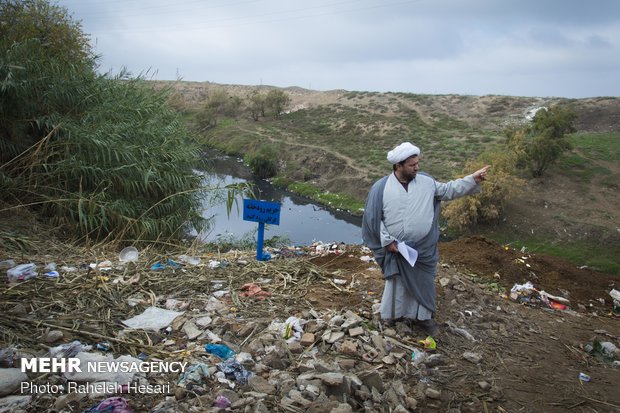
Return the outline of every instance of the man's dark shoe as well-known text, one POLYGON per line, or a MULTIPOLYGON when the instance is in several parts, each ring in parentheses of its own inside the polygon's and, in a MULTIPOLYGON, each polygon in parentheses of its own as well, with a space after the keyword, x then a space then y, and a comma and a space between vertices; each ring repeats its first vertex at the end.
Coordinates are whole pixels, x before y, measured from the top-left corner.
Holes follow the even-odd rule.
POLYGON ((432 336, 436 334, 439 330, 439 326, 433 319, 430 319, 426 320, 417 320, 416 324, 424 330, 428 335, 432 336))

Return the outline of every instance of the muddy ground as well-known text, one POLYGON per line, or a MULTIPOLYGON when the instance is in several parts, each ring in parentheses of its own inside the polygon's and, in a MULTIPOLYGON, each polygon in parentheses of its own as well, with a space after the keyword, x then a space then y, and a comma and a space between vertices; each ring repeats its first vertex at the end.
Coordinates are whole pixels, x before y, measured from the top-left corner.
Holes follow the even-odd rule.
MULTIPOLYGON (((154 258, 145 252, 136 266, 105 273, 83 270, 77 274, 65 274, 55 281, 39 278, 19 284, 3 284, 0 309, 5 315, 2 321, 2 348, 11 347, 39 356, 49 347, 76 339, 92 344, 109 338, 114 355, 147 353, 168 360, 185 360, 215 365, 216 361, 204 352, 204 345, 210 342, 206 335, 190 338, 180 326, 167 337, 148 334, 148 344, 142 339, 119 335, 121 319, 140 313, 147 305, 162 305, 170 297, 189 303, 188 314, 200 315, 205 309, 206 298, 214 292, 213 280, 224 280, 232 293, 221 298, 226 310, 215 317, 211 329, 238 351, 248 351, 260 360, 256 332, 272 321, 296 316, 316 327, 316 340, 300 352, 282 353, 285 364, 257 363, 252 368, 278 389, 267 395, 240 385, 233 389, 239 399, 228 411, 331 411, 512 412, 615 412, 620 410, 618 357, 588 348, 604 341, 620 347, 620 317, 614 313, 609 291, 620 288, 618 277, 580 268, 560 259, 518 251, 478 236, 439 244, 442 258, 437 276, 439 333, 434 336, 438 347, 426 353, 438 355, 432 363, 412 366, 412 349, 420 349, 425 333, 398 322, 395 327, 384 326, 373 312, 381 296, 383 280, 376 264, 367 261, 370 252, 360 246, 342 245, 317 251, 316 247, 272 251, 274 259, 263 263, 253 261, 252 252, 213 253, 192 251, 202 258, 202 266, 156 273, 144 270, 154 258), (382 393, 363 387, 342 393, 326 391, 313 400, 290 398, 301 393, 300 377, 308 372, 308 361, 325 363, 342 374, 367 377, 370 371, 383 382, 374 384, 386 392, 382 393), (354 314, 362 318, 363 335, 342 339, 357 343, 356 350, 345 350, 342 340, 330 345, 321 340, 325 328, 315 326, 342 315, 354 314), (510 299, 510 288, 531 281, 536 289, 570 300, 567 309, 550 309, 533 295, 510 299), (368 358, 364 350, 377 344, 376 335, 393 344, 387 358, 368 358), (269 294, 265 299, 242 297, 242 284, 258 281, 269 294), (282 374, 297 380, 299 391, 280 388, 282 374), (45 343, 46 333, 60 326, 63 334, 59 342, 45 343), (127 307, 126 298, 141 293, 145 301, 136 307, 127 307), (207 263, 216 260, 231 262, 227 267, 210 268, 207 263), (591 381, 580 380, 580 373, 586 374, 591 381)), ((202 384, 202 392, 173 389, 167 396, 125 395, 134 412, 148 411, 221 411, 213 407, 217 395, 225 394, 226 385, 211 377, 202 384)), ((41 248, 21 255, 4 248, 0 251, 0 261, 9 258, 72 265, 114 257, 111 252, 72 251, 68 248, 41 248)), ((36 394, 22 411, 54 411, 55 396, 36 394)), ((103 396, 66 403, 63 411, 83 411, 96 405, 103 396)))

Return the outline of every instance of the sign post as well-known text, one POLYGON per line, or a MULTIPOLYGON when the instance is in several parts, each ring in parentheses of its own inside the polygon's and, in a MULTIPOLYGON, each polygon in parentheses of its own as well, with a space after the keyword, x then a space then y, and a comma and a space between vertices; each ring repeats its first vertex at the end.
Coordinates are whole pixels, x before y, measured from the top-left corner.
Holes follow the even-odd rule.
POLYGON ((266 253, 263 253, 264 231, 265 223, 275 225, 279 225, 280 213, 281 206, 280 203, 263 201, 248 199, 244 199, 243 219, 247 221, 258 222, 257 246, 256 259, 260 261, 264 261, 271 258, 270 254, 266 253))

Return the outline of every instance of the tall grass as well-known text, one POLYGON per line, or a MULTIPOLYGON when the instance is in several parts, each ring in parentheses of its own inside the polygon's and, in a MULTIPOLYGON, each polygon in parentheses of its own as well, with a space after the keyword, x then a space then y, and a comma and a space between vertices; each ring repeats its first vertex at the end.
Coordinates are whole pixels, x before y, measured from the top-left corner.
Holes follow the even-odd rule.
POLYGON ((0 63, 0 170, 1 198, 13 208, 17 205, 34 207, 51 222, 77 237, 98 240, 150 241, 181 236, 189 226, 201 231, 208 223, 201 216, 201 178, 192 170, 200 164, 198 146, 181 122, 179 115, 168 106, 169 90, 155 90, 140 78, 131 79, 123 73, 116 77, 97 75, 88 68, 51 58, 41 51, 41 46, 35 39, 14 44, 9 50, 2 52, 0 63))

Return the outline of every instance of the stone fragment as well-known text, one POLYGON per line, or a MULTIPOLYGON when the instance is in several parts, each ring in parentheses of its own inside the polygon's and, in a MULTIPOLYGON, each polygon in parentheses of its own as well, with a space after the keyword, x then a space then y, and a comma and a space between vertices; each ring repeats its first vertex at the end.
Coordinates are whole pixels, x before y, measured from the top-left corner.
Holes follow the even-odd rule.
POLYGON ((32 396, 28 395, 13 395, 0 398, 0 412, 25 412, 28 405, 31 402, 32 396))
POLYGON ((299 390, 293 389, 289 391, 288 396, 292 401, 301 405, 304 407, 308 407, 312 402, 309 400, 303 397, 302 393, 299 390))
POLYGON ((491 387, 491 386, 488 382, 484 381, 480 381, 479 383, 478 381, 478 385, 482 390, 486 391, 490 389, 491 387))
POLYGON ((245 397, 233 402, 230 406, 232 410, 239 409, 255 402, 255 399, 251 397, 245 397))
POLYGON ((427 397, 433 399, 440 399, 441 395, 441 392, 435 389, 431 388, 427 388, 425 391, 426 398, 427 397))
POLYGON ((357 374, 362 383, 371 389, 375 389, 381 393, 383 393, 385 389, 384 390, 384 385, 381 375, 376 371, 367 371, 357 374))
POLYGON ((349 404, 345 403, 340 403, 337 407, 333 408, 328 412, 333 413, 352 413, 353 411, 352 407, 349 404))
POLYGON ((9 310, 9 313, 19 315, 26 315, 27 313, 26 307, 21 303, 19 303, 9 310))
POLYGON ((243 395, 245 397, 251 397, 255 399, 264 399, 268 397, 269 396, 268 394, 254 391, 247 391, 249 392, 244 392, 243 395))
POLYGON ((45 339, 44 339, 46 343, 51 344, 61 340, 64 336, 63 332, 59 330, 51 330, 45 335, 45 339))
POLYGON ((315 335, 307 332, 303 334, 300 341, 300 345, 306 347, 314 344, 315 340, 315 335))
POLYGON ((321 320, 309 320, 304 326, 304 331, 308 333, 316 333, 321 330, 325 326, 325 322, 321 320))
POLYGON ((371 340, 374 347, 379 353, 382 356, 387 354, 387 344, 386 340, 382 337, 380 335, 376 334, 371 336, 371 340))
POLYGON ((351 337, 355 337, 364 334, 364 330, 363 327, 359 326, 360 327, 355 327, 348 330, 349 334, 351 337))
POLYGON ((341 373, 332 372, 330 373, 324 373, 317 376, 317 378, 321 379, 326 385, 330 386, 334 386, 342 384, 344 381, 344 375, 341 373))
POLYGON ((417 401, 415 398, 411 397, 406 397, 405 399, 406 405, 408 409, 413 411, 414 410, 417 408, 417 401))
POLYGON ((289 343, 288 344, 288 350, 293 354, 300 354, 304 351, 304 347, 297 341, 293 341, 289 343))
POLYGON ((262 360, 262 363, 271 368, 280 370, 284 370, 288 368, 291 363, 288 357, 278 352, 274 351, 264 356, 262 360))
POLYGON ((322 339, 324 341, 329 344, 332 344, 341 339, 345 336, 345 333, 341 331, 336 331, 328 330, 323 334, 322 339))
POLYGON ((347 371, 353 369, 355 366, 355 360, 350 358, 338 358, 336 361, 338 365, 342 370, 347 371))
POLYGON ((345 320, 343 324, 342 322, 341 328, 345 330, 348 330, 355 327, 359 326, 363 323, 363 319, 358 315, 354 313, 350 310, 348 310, 344 315, 345 320))
POLYGON ((396 359, 391 355, 387 355, 382 358, 382 362, 385 364, 391 365, 396 363, 396 359))
POLYGON ((255 391, 261 393, 272 394, 276 394, 276 388, 270 383, 262 377, 257 375, 253 375, 248 382, 249 386, 255 391))
POLYGON ((313 401, 317 399, 317 397, 321 394, 321 390, 320 387, 312 384, 308 384, 310 385, 305 386, 303 390, 302 391, 303 396, 313 401))
POLYGON ((344 340, 342 344, 341 343, 340 351, 345 354, 353 356, 357 356, 357 342, 350 340, 344 340))
POLYGON ((190 320, 190 321, 185 322, 183 326, 183 331, 187 336, 188 340, 194 340, 202 334, 202 330, 198 328, 194 322, 190 320))
POLYGON ((333 317, 328 321, 328 325, 331 327, 338 327, 342 325, 345 321, 344 317, 341 315, 337 315, 333 317))
POLYGON ((213 319, 209 316, 205 316, 198 318, 195 320, 194 321, 196 325, 203 328, 207 327, 212 323, 213 319))
POLYGON ((240 399, 240 396, 235 391, 228 389, 221 389, 216 393, 215 397, 217 398, 217 396, 221 396, 225 397, 233 403, 240 399))
POLYGON ((184 399, 187 395, 187 391, 185 388, 181 387, 177 387, 174 394, 176 400, 180 400, 184 399))
POLYGON ((481 362, 482 358, 482 356, 476 353, 470 352, 468 351, 463 353, 463 358, 470 362, 475 364, 479 364, 481 362))
POLYGON ((0 368, 0 397, 6 396, 11 394, 20 388, 20 383, 29 381, 28 375, 17 368, 0 368))

